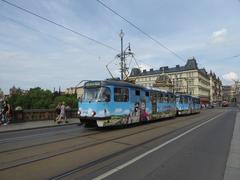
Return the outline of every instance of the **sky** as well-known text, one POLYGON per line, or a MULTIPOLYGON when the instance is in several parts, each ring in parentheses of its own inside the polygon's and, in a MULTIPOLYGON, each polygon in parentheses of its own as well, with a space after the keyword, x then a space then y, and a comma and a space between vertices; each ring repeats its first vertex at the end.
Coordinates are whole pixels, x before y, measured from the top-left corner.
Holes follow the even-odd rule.
MULTIPOLYGON (((88 39, 52 24, 32 15, 15 8, 0 0, 0 87, 6 95, 13 86, 23 89, 38 87, 51 90, 60 88, 63 89, 76 86, 81 80, 97 80, 111 78, 105 66, 110 62, 109 67, 114 76, 120 76, 119 69, 119 61, 115 58, 120 50, 120 40, 119 33, 122 28, 124 35, 123 41, 126 48, 129 42, 141 69, 150 68, 158 69, 162 66, 169 66, 184 65, 189 58, 195 57, 200 68, 205 68, 208 72, 212 70, 222 80, 223 84, 231 84, 240 77, 240 0, 203 0, 199 1, 185 0, 101 0, 107 5, 167 47, 184 59, 179 59, 107 9, 95 0, 8 0, 8 1, 89 37, 105 44, 115 49, 108 48, 88 39)), ((138 66, 132 60, 131 67, 138 66)))

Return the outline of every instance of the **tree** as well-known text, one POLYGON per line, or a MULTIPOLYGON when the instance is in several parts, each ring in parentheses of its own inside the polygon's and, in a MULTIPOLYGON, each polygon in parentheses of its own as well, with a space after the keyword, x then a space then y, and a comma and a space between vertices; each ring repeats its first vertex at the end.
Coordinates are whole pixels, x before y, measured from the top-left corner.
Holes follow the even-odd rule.
POLYGON ((1 88, 0 89, 0 100, 4 98, 4 94, 1 88))
POLYGON ((14 94, 8 99, 10 104, 13 108, 17 108, 15 107, 20 106, 24 109, 42 109, 55 108, 59 102, 60 103, 65 102, 66 106, 70 106, 72 108, 76 108, 77 106, 77 99, 76 95, 62 95, 57 96, 49 90, 45 90, 40 88, 41 87, 35 87, 37 88, 32 88, 26 93, 18 93, 14 94))

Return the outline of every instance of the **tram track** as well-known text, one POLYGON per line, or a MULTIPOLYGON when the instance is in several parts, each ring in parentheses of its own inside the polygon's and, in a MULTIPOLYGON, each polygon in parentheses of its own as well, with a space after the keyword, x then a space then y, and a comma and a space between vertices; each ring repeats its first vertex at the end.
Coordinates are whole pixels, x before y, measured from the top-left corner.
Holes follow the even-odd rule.
MULTIPOLYGON (((111 138, 104 140, 95 140, 98 142, 94 142, 84 146, 81 146, 84 144, 79 144, 65 148, 60 151, 54 152, 44 152, 46 153, 30 156, 24 157, 20 159, 13 161, 8 162, 5 166, 0 167, 0 171, 2 171, 13 168, 21 166, 48 159, 59 156, 76 151, 82 150, 109 142, 116 142, 116 140, 119 140, 130 136, 140 134, 149 131, 167 126, 170 126, 175 124, 182 123, 185 121, 190 121, 188 120, 192 117, 189 116, 189 118, 185 118, 185 120, 175 121, 164 125, 160 124, 159 126, 154 126, 150 128, 149 129, 147 125, 146 127, 148 128, 143 128, 143 129, 136 132, 128 133, 124 135, 111 138)), ((205 118, 199 118, 201 119, 193 123, 188 124, 188 126, 194 125, 195 123, 199 123, 205 120, 203 119, 205 118)), ((94 133, 83 136, 81 137, 90 137, 98 134, 100 133, 94 133)), ((18 150, 28 149, 26 148, 32 148, 33 146, 31 147, 25 147, 21 149, 15 150, 16 154, 18 150)), ((4 152, 0 154, 4 156, 4 153, 8 154, 9 156, 9 152, 4 152)), ((178 129, 175 130, 168 133, 172 133, 175 131, 180 130, 178 129)), ((162 136, 157 137, 161 139, 162 136)), ((212 112, 211 116, 215 114, 213 113, 212 112)), ((57 141, 60 142, 61 140, 57 141)), ((77 139, 77 137, 74 138, 77 139)), ((183 128, 186 126, 182 127, 183 128)), ((51 143, 53 142, 48 142, 51 143)))
POLYGON ((72 137, 60 139, 48 142, 47 142, 36 144, 31 145, 17 148, 2 150, 4 151, 0 151, 0 155, 2 153, 8 153, 20 150, 22 150, 26 149, 40 146, 45 145, 51 144, 54 143, 62 142, 75 139, 83 137, 87 137, 91 135, 97 135, 95 134, 105 133, 103 132, 95 132, 93 133, 86 134, 84 135, 80 135, 72 137))
MULTIPOLYGON (((56 180, 60 179, 65 178, 72 175, 76 173, 78 173, 86 169, 90 168, 106 161, 111 159, 128 152, 135 149, 143 146, 153 142, 169 135, 173 133, 179 132, 184 129, 188 129, 193 127, 206 121, 208 120, 200 120, 182 127, 168 132, 158 136, 152 138, 148 140, 143 142, 136 145, 131 146, 119 151, 108 155, 100 158, 96 160, 90 162, 86 164, 80 166, 76 168, 65 172, 56 176, 49 178, 51 180, 56 180)), ((222 112, 220 116, 221 116, 227 112, 222 112)), ((208 118, 211 119, 211 117, 208 118)))
MULTIPOLYGON (((22 150, 26 149, 40 146, 45 145, 47 145, 55 143, 62 142, 66 141, 80 138, 84 137, 88 137, 94 135, 98 135, 98 134, 111 132, 113 130, 113 131, 120 130, 115 128, 117 127, 115 127, 112 129, 96 129, 97 132, 89 133, 84 134, 86 135, 80 135, 67 138, 64 138, 52 141, 42 143, 34 144, 26 146, 16 148, 8 149, 0 151, 0 155, 2 153, 8 153, 20 150, 22 150)), ((185 120, 187 120, 192 118, 192 114, 191 116, 185 115, 187 116, 183 116, 188 119, 185 120)), ((16 141, 11 141, 1 140, 7 143, 12 143, 16 141)), ((155 120, 147 124, 143 124, 146 125, 147 125, 151 123, 155 123, 155 120)), ((24 139, 21 137, 17 138, 10 138, 13 139, 24 139)), ((54 135, 57 135, 63 133, 61 132, 56 132, 58 133, 54 135)), ((158 120, 157 122, 164 121, 162 120, 158 120)), ((135 124, 131 125, 134 126, 134 125, 135 124)), ((63 131, 64 133, 66 132, 64 131, 63 131)), ((169 119, 170 121, 170 118, 169 119)))

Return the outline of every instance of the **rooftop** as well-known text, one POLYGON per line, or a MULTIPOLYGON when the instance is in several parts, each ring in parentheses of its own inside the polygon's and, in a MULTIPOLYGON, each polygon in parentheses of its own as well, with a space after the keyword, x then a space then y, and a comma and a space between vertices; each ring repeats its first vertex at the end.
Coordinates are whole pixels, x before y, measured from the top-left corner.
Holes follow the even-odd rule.
POLYGON ((137 68, 133 68, 131 72, 130 77, 139 76, 155 75, 156 74, 169 73, 185 71, 194 70, 198 70, 199 72, 200 73, 207 78, 209 78, 209 76, 207 72, 204 68, 200 69, 199 70, 198 65, 196 59, 193 57, 192 59, 188 59, 185 65, 183 66, 177 65, 174 67, 169 68, 168 66, 164 66, 159 68, 158 70, 150 69, 148 72, 145 68, 142 72, 141 70, 137 68))

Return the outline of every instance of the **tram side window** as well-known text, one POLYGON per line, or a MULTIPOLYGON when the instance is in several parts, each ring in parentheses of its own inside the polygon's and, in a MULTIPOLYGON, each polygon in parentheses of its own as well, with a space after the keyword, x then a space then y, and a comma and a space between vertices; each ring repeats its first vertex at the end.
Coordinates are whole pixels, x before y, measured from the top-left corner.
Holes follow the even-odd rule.
POLYGON ((173 93, 173 102, 176 102, 176 97, 173 93))
POLYGON ((114 101, 117 102, 127 102, 129 99, 129 93, 128 88, 114 88, 114 101))
POLYGON ((164 102, 167 103, 168 101, 168 95, 166 94, 164 94, 164 102))
POLYGON ((165 102, 165 94, 161 93, 161 102, 165 102))
POLYGON ((157 94, 155 92, 151 92, 150 95, 151 101, 154 103, 158 102, 157 101, 157 94))
POLYGON ((161 94, 160 91, 157 95, 158 103, 161 103, 162 99, 161 101, 161 94))
POLYGON ((135 90, 135 94, 136 96, 140 96, 140 90, 135 90))
POLYGON ((195 98, 192 99, 193 103, 193 104, 197 104, 197 99, 195 98))
POLYGON ((165 102, 165 94, 161 93, 161 102, 165 102))
POLYGON ((170 103, 171 101, 171 95, 169 94, 167 94, 167 102, 170 103))
POLYGON ((149 97, 149 92, 145 92, 145 96, 148 97, 149 97))
POLYGON ((169 93, 168 96, 169 101, 167 102, 172 103, 173 102, 173 98, 172 94, 169 93))

